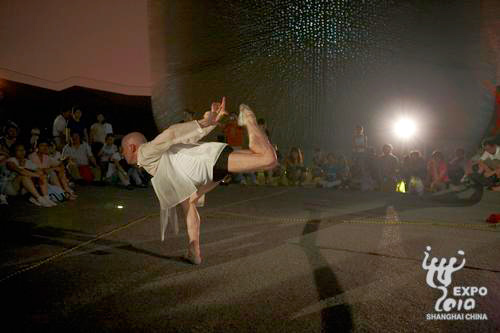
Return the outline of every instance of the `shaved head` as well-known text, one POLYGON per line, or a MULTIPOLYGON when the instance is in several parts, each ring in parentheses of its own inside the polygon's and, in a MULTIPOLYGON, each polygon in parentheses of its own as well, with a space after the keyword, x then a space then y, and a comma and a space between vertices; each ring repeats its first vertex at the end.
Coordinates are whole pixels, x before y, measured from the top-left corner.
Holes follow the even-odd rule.
POLYGON ((142 133, 138 132, 132 132, 123 137, 121 145, 123 150, 123 154, 125 158, 129 164, 137 164, 137 151, 139 146, 147 142, 146 138, 142 133))

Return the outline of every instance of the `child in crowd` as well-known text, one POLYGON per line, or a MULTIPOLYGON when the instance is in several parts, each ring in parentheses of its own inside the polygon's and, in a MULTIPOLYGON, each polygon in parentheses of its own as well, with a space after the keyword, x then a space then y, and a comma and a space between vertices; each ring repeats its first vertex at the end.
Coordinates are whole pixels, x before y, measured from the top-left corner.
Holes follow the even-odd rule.
POLYGON ((347 167, 345 159, 343 157, 337 158, 334 153, 328 153, 324 167, 324 177, 318 182, 319 186, 324 187, 337 187, 341 185, 346 178, 347 174, 347 167))
POLYGON ((117 147, 114 143, 114 138, 113 134, 107 134, 105 139, 105 143, 100 150, 97 155, 98 155, 98 159, 102 174, 106 174, 107 173, 109 169, 109 165, 111 165, 111 157, 118 152, 118 148, 117 147))
POLYGON ((28 191, 33 196, 28 200, 37 206, 50 207, 56 206, 57 205, 48 198, 48 184, 46 175, 44 174, 42 170, 37 170, 36 164, 25 158, 26 151, 23 144, 15 143, 14 148, 13 157, 8 158, 6 162, 7 168, 5 190, 6 195, 15 196, 21 194, 25 191, 28 191), (35 185, 36 183, 40 189, 40 193, 35 185))
POLYGON ((130 182, 130 179, 127 171, 125 170, 120 162, 124 160, 123 156, 122 156, 121 152, 117 151, 111 155, 109 159, 108 167, 106 175, 106 180, 111 183, 117 183, 119 179, 121 185, 125 186, 128 190, 133 188, 130 182))

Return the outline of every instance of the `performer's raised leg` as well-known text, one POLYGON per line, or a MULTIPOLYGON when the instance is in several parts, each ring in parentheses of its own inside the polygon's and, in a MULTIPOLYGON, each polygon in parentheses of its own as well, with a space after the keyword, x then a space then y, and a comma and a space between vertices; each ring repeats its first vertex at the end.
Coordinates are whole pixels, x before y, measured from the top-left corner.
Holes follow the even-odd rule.
POLYGON ((249 137, 249 149, 233 151, 229 156, 228 161, 228 171, 232 173, 249 172, 268 170, 271 170, 275 168, 277 164, 276 152, 263 130, 259 127, 255 116, 251 109, 243 103, 240 107, 240 116, 238 121, 241 127, 246 125, 249 137))

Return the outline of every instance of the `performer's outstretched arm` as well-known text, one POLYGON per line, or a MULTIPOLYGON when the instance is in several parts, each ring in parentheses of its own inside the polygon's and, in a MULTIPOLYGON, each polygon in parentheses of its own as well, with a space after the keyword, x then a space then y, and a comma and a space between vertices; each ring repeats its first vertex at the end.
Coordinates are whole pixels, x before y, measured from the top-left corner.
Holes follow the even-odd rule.
POLYGON ((164 151, 169 149, 172 145, 180 143, 196 143, 211 132, 217 125, 219 120, 226 114, 225 107, 225 98, 224 96, 221 103, 212 103, 211 111, 205 113, 204 118, 184 123, 175 124, 166 129, 153 140, 151 141, 151 145, 155 146, 155 148, 164 151))

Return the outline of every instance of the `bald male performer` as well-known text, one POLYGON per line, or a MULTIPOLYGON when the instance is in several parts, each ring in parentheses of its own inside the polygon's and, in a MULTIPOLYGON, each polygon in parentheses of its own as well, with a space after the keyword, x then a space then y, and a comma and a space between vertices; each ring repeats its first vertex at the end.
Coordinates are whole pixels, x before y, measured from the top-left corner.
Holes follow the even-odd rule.
MULTIPOLYGON (((246 126, 249 137, 249 149, 233 151, 227 144, 216 142, 198 142, 215 128, 223 116, 227 114, 225 110, 225 97, 221 103, 212 103, 211 110, 205 113, 203 119, 172 125, 150 142, 139 132, 128 133, 122 140, 123 154, 129 164, 137 164, 153 176, 152 183, 162 209, 162 220, 172 216, 175 207, 180 203, 186 217, 187 229, 189 241, 186 259, 195 264, 201 264, 200 239, 200 218, 197 208, 197 203, 203 195, 213 189, 230 173, 242 173, 274 169, 277 164, 276 152, 265 134, 257 123, 255 115, 249 107, 244 104, 240 105, 240 112, 238 122, 239 126, 246 126)), ((162 226, 162 241, 164 236, 166 221, 162 226)))

